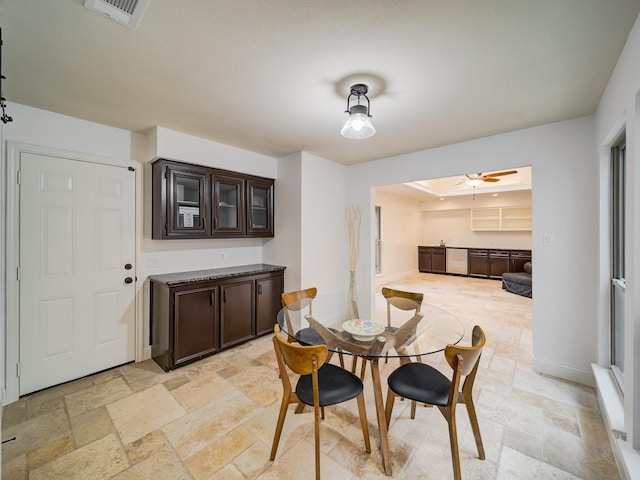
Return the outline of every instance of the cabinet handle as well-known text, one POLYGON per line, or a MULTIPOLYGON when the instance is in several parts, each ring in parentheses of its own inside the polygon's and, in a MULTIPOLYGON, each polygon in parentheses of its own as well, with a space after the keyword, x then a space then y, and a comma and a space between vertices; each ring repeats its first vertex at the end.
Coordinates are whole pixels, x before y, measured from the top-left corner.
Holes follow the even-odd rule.
POLYGON ((217 217, 214 217, 214 222, 213 220, 214 228, 215 229, 217 229, 217 217))
POLYGON ((227 301, 227 293, 226 289, 223 289, 223 302, 226 303, 227 301))
POLYGON ((210 303, 212 306, 215 305, 215 291, 212 291, 210 295, 210 303))
POLYGON ((258 284, 258 294, 261 295, 262 295, 262 285, 260 284, 258 284))

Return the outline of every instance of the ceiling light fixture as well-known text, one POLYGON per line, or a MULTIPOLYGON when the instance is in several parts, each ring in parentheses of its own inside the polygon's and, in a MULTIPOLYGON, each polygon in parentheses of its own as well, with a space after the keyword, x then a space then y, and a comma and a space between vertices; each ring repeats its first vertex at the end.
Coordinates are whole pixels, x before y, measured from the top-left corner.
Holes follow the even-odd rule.
POLYGON ((375 134, 376 131, 370 120, 370 102, 367 96, 368 86, 364 84, 354 84, 350 90, 350 94, 347 98, 347 110, 344 112, 350 115, 342 129, 341 133, 344 137, 352 139, 362 139, 370 137, 375 134), (351 97, 355 95, 357 98, 357 104, 350 106, 351 97), (360 104, 360 97, 365 97, 367 102, 366 106, 360 104))
POLYGON ((469 179, 465 181, 466 184, 474 188, 475 188, 483 183, 483 180, 473 178, 475 179, 469 179))

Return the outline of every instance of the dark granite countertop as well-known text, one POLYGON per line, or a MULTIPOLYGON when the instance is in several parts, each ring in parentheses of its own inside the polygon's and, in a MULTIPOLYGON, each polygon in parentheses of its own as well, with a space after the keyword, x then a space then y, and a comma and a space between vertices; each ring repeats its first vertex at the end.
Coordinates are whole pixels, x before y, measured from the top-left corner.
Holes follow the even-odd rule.
POLYGON ((230 267, 202 270, 153 275, 149 276, 149 280, 172 287, 173 286, 197 282, 215 280, 247 275, 252 275, 283 270, 287 267, 267 264, 253 264, 251 265, 245 265, 230 267))

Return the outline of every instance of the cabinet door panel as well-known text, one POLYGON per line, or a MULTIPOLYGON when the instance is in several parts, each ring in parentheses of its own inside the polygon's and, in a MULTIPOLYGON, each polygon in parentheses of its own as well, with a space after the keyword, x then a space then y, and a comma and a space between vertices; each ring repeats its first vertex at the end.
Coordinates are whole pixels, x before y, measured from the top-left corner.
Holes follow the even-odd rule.
POLYGON ((236 236, 245 234, 244 218, 245 220, 244 211, 245 207, 244 196, 244 180, 240 178, 215 174, 213 178, 214 192, 214 211, 213 236, 236 236))
POLYGON ((152 235, 154 239, 171 238, 202 238, 210 236, 209 201, 209 175, 207 169, 195 166, 176 164, 172 162, 159 161, 153 164, 153 222, 152 235))
POLYGON ((431 260, 431 249, 427 248, 419 247, 418 255, 419 267, 419 272, 430 272, 432 267, 431 260))
POLYGON ((277 314, 281 306, 281 295, 283 291, 283 276, 276 276, 278 277, 266 278, 257 280, 256 303, 256 335, 264 334, 273 331, 273 327, 277 319, 277 314))
POLYGON ((431 271, 435 273, 444 273, 446 269, 446 252, 444 248, 432 248, 431 265, 431 271))
POLYGON ((531 261, 531 251, 512 251, 511 254, 510 272, 524 272, 524 264, 531 261))
POLYGON ((251 179, 247 181, 248 205, 247 234, 253 236, 273 236, 274 232, 273 225, 273 181, 259 181, 251 179))
POLYGON ((488 255, 486 251, 476 250, 469 250, 468 259, 469 265, 468 271, 469 275, 482 276, 488 276, 488 255))
POLYGON ((216 304, 218 300, 218 288, 206 288, 176 292, 175 297, 174 342, 174 364, 178 364, 196 357, 213 352, 219 347, 217 329, 216 304))
POLYGON ((508 255, 490 255, 489 260, 489 276, 493 278, 501 278, 502 274, 509 271, 509 259, 508 255))
POLYGON ((254 315, 254 279, 241 282, 220 286, 222 298, 221 303, 221 316, 220 320, 221 330, 221 347, 225 348, 253 337, 254 335, 253 321, 254 315))

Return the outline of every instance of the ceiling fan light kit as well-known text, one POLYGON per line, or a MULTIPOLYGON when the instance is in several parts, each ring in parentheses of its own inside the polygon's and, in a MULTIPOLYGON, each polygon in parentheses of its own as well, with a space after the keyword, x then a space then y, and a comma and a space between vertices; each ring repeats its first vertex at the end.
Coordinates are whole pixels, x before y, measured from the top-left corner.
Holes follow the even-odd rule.
POLYGON ((351 87, 349 96, 347 98, 347 108, 345 111, 349 116, 340 133, 345 137, 352 139, 363 139, 371 137, 376 131, 370 120, 370 102, 367 96, 368 86, 364 84, 356 84, 351 87), (349 105, 353 96, 357 97, 357 103, 353 105, 349 105), (361 96, 367 101, 366 105, 360 105, 361 96))
POLYGON ((468 179, 464 182, 468 185, 474 188, 475 188, 483 183, 483 180, 476 178, 472 178, 474 179, 468 179))
POLYGON ((518 173, 517 170, 511 170, 507 171, 502 171, 493 173, 483 174, 485 173, 468 174, 464 174, 467 178, 464 183, 474 188, 474 189, 480 185, 485 182, 494 183, 499 181, 500 179, 495 177, 497 177, 514 174, 518 173))

